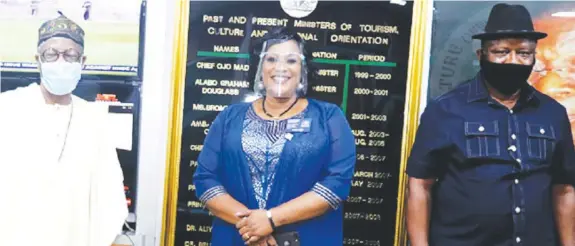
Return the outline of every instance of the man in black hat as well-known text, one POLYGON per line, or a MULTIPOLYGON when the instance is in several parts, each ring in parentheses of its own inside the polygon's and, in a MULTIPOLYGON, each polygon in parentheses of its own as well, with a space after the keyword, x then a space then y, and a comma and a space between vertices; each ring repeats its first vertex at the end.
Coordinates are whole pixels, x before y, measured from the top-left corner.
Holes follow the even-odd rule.
POLYGON ((407 226, 412 246, 428 245, 447 246, 492 246, 525 245, 530 246, 573 245, 575 193, 572 186, 575 182, 575 150, 573 144, 571 128, 565 108, 551 98, 535 90, 527 82, 535 62, 535 52, 537 40, 544 38, 547 34, 535 31, 529 12, 521 5, 496 4, 492 9, 484 33, 472 37, 482 41, 482 47, 477 52, 482 67, 476 77, 429 103, 422 116, 407 168, 409 183, 407 226))

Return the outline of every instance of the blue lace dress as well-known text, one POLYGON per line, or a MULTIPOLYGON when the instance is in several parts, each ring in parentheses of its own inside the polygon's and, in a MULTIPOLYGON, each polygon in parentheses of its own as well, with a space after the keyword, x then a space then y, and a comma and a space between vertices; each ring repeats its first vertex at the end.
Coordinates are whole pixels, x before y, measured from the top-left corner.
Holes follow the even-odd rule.
MULTIPOLYGON (((286 141, 286 127, 288 119, 278 120, 267 120, 262 118, 257 115, 252 106, 247 112, 243 123, 242 142, 242 146, 246 156, 249 167, 252 182, 258 204, 261 209, 266 208, 266 203, 274 178, 280 156, 286 141)), ((289 119, 303 119, 305 112, 302 112, 289 119)))

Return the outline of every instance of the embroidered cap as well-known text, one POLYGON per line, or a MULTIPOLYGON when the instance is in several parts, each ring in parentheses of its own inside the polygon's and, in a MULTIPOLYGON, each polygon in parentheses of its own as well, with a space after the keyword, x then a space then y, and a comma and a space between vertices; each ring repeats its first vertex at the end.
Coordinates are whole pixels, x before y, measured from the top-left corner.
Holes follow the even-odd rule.
POLYGON ((83 47, 84 45, 84 30, 77 24, 65 16, 61 12, 57 12, 61 15, 54 19, 47 21, 41 25, 38 32, 39 36, 38 45, 47 40, 54 37, 62 37, 67 38, 72 40, 78 44, 83 47))

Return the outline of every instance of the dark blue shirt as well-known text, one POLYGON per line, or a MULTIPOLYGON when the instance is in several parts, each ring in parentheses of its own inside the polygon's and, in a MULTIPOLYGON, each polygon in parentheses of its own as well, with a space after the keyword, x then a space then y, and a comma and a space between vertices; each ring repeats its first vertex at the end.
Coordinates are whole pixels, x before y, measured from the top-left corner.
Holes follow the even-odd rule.
POLYGON ((431 246, 504 246, 513 245, 536 246, 559 245, 554 222, 551 190, 553 184, 573 184, 575 180, 575 153, 570 125, 565 108, 553 99, 529 86, 523 90, 515 107, 510 110, 490 97, 480 75, 450 92, 429 103, 422 116, 407 168, 407 173, 410 177, 424 179, 437 179, 432 191, 432 207, 429 236, 431 246))

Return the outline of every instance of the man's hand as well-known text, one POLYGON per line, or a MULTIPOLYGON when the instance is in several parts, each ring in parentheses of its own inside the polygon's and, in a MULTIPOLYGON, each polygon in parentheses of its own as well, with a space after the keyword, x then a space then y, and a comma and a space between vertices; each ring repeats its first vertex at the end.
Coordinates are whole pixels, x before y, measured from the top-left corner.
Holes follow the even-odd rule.
POLYGON ((254 243, 249 244, 249 246, 278 246, 277 242, 276 242, 274 237, 270 235, 254 243))
POLYGON ((235 225, 243 239, 247 244, 254 243, 270 235, 273 231, 265 210, 251 210, 246 212, 235 214, 242 219, 235 225))
POLYGON ((575 244, 575 199, 575 188, 570 185, 553 185, 553 199, 556 224, 558 229, 562 246, 574 246, 575 244))
POLYGON ((435 179, 421 179, 410 177, 409 179, 407 197, 407 211, 406 218, 407 230, 411 246, 428 246, 429 230, 429 223, 431 203, 431 190, 435 182, 435 179))

